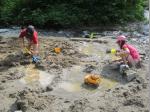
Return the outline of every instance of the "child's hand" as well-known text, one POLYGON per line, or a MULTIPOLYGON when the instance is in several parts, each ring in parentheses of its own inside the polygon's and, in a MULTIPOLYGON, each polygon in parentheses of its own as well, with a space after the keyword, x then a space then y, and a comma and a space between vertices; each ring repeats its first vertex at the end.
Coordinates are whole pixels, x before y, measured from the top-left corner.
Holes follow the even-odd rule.
POLYGON ((115 55, 115 56, 119 56, 120 53, 117 52, 115 55))

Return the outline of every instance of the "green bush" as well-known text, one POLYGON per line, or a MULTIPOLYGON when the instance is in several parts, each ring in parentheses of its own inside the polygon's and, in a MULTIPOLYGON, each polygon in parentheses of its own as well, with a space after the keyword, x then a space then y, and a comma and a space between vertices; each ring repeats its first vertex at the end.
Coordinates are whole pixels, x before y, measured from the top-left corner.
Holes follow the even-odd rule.
POLYGON ((122 23, 130 21, 142 20, 143 18, 143 11, 144 3, 146 0, 97 0, 0 0, 0 21, 1 25, 16 24, 18 25, 31 24, 42 27, 51 27, 56 25, 61 26, 68 26, 66 27, 73 26, 88 26, 104 24, 115 24, 122 23))

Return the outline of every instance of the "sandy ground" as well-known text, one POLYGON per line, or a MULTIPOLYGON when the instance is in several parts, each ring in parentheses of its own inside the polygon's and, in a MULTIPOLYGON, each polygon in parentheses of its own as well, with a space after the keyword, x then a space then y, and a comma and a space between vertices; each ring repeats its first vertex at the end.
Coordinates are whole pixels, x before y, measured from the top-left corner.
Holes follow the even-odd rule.
POLYGON ((142 61, 143 67, 139 69, 133 70, 135 78, 130 81, 125 80, 120 74, 118 70, 111 70, 107 61, 112 59, 111 55, 105 53, 106 49, 111 48, 116 48, 119 46, 115 45, 115 39, 111 38, 99 38, 90 42, 88 39, 81 39, 61 38, 57 39, 47 38, 40 38, 40 55, 41 59, 40 63, 36 64, 31 64, 31 56, 25 56, 21 53, 20 49, 17 44, 16 38, 11 38, 1 37, 0 40, 0 97, 1 101, 0 106, 0 112, 13 112, 17 111, 28 112, 148 112, 148 103, 149 99, 148 94, 148 72, 147 74, 148 59, 147 52, 149 52, 148 47, 148 43, 141 43, 140 38, 132 38, 129 42, 136 46, 141 54, 142 61), (93 88, 84 84, 84 76, 89 73, 94 73, 99 75, 103 78, 98 88, 93 88), (62 48, 62 52, 59 55, 54 52, 54 47, 58 47, 62 48))

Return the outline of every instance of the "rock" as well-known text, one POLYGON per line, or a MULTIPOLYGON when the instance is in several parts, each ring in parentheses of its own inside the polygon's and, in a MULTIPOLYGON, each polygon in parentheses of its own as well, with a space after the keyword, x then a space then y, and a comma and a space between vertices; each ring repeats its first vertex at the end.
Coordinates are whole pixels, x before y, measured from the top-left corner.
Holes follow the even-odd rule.
POLYGON ((136 77, 135 82, 139 83, 140 84, 144 82, 143 78, 139 77, 136 77))
POLYGON ((106 40, 104 40, 103 43, 106 44, 109 42, 106 40))
POLYGON ((138 91, 142 90, 142 86, 140 85, 139 85, 136 87, 138 91))
POLYGON ((8 52, 4 50, 0 50, 0 53, 6 53, 8 52))
POLYGON ((54 63, 50 65, 51 68, 58 69, 60 68, 60 66, 54 63))
POLYGON ((128 82, 129 82, 133 81, 136 77, 136 72, 132 71, 133 70, 128 70, 126 74, 126 78, 128 82))
POLYGON ((23 65, 27 65, 31 63, 29 59, 25 59, 21 61, 20 64, 23 65))
POLYGON ((71 102, 67 100, 65 101, 63 102, 65 103, 69 103, 71 102))
POLYGON ((74 50, 70 50, 70 54, 75 54, 75 51, 74 50))
POLYGON ((134 88, 130 90, 134 93, 137 93, 138 92, 137 88, 134 88))
POLYGON ((5 83, 7 81, 4 79, 0 82, 5 83))
POLYGON ((120 88, 118 87, 116 88, 114 89, 116 90, 120 90, 120 88))
POLYGON ((128 92, 123 92, 123 96, 126 97, 127 97, 131 94, 128 92))
POLYGON ((107 91, 106 89, 106 92, 110 92, 111 90, 112 89, 108 89, 107 91))
POLYGON ((11 67, 14 66, 14 63, 10 61, 6 60, 0 64, 2 65, 0 66, 7 66, 11 67))
POLYGON ((96 67, 92 65, 86 65, 86 67, 83 71, 87 73, 91 73, 94 69, 95 70, 96 67))
POLYGON ((19 100, 18 102, 17 100, 16 106, 17 104, 17 109, 19 110, 23 110, 21 111, 26 112, 28 106, 28 102, 24 100, 19 100))
POLYGON ((0 29, 0 33, 9 32, 11 30, 7 29, 0 29))
POLYGON ((125 106, 129 106, 134 105, 139 107, 143 107, 141 108, 145 107, 142 100, 140 99, 128 99, 130 100, 126 100, 123 104, 125 106))
POLYGON ((145 89, 147 89, 148 84, 144 83, 143 83, 142 87, 145 89))
POLYGON ((18 62, 12 62, 12 66, 19 66, 21 64, 18 62))
POLYGON ((149 110, 145 110, 144 112, 149 112, 149 110))
POLYGON ((47 67, 46 68, 46 64, 42 63, 37 63, 36 62, 35 67, 41 70, 45 71, 47 67))
POLYGON ((47 91, 52 91, 53 89, 50 85, 46 87, 46 91, 49 92, 47 91))
POLYGON ((16 93, 13 93, 8 95, 10 96, 8 97, 12 98, 16 98, 16 93))
POLYGON ((21 77, 25 76, 25 73, 16 71, 14 73, 10 73, 8 77, 7 75, 7 79, 10 80, 20 79, 21 77))
POLYGON ((0 90, 4 90, 5 89, 4 86, 0 86, 0 90))
POLYGON ((82 37, 86 38, 90 38, 90 36, 89 31, 83 31, 83 36, 82 37))

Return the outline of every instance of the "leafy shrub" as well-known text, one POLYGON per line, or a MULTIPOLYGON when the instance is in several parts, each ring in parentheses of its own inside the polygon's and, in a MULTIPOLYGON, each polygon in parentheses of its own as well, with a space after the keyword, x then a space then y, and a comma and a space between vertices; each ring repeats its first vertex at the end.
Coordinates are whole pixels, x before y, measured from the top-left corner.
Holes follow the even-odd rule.
POLYGON ((142 20, 143 18, 143 12, 144 2, 147 0, 108 0, 110 1, 104 0, 0 0, 0 23, 4 25, 9 24, 16 24, 20 25, 29 24, 33 24, 37 26, 44 27, 52 27, 57 25, 60 26, 88 26, 92 25, 109 24, 113 24, 122 23, 130 21, 142 20))

